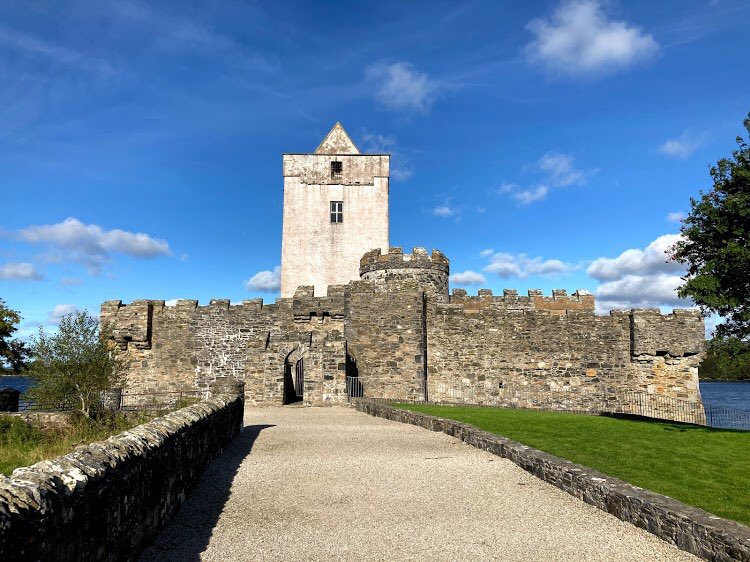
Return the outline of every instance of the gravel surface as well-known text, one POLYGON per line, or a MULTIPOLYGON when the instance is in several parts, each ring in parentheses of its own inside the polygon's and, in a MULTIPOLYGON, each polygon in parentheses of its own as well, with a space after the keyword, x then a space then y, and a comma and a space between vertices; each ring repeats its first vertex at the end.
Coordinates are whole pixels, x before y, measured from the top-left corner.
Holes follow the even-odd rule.
POLYGON ((194 493, 141 559, 178 561, 281 560, 566 560, 666 561, 699 560, 643 531, 602 512, 529 475, 509 461, 468 446, 447 435, 373 417, 345 408, 248 408, 245 418, 246 429, 228 452, 210 466, 194 493))

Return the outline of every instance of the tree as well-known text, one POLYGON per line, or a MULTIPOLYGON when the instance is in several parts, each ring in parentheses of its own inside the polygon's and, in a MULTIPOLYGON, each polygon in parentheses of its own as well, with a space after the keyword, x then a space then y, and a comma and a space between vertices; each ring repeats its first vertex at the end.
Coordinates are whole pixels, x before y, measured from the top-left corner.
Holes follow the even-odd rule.
MULTIPOLYGON (((681 228, 682 240, 672 248, 673 259, 688 266, 683 285, 677 289, 680 298, 690 298, 706 312, 718 313, 726 321, 717 327, 716 334, 719 338, 738 338, 745 341, 750 335, 750 147, 739 135, 736 140, 738 147, 729 158, 723 158, 709 169, 714 187, 707 193, 700 192, 700 199, 691 199, 691 212, 684 220, 681 228)), ((750 112, 743 123, 750 136, 750 112)))
POLYGON ((750 343, 736 338, 715 338, 708 343, 706 356, 699 366, 699 378, 704 379, 741 380, 750 380, 750 343))
POLYGON ((111 340, 111 327, 107 324, 100 325, 97 319, 82 311, 62 316, 57 334, 47 335, 41 327, 37 337, 32 339, 31 351, 33 359, 32 373, 38 383, 28 393, 32 400, 42 404, 57 405, 72 401, 86 418, 94 416, 99 408, 102 392, 124 385, 124 364, 118 350, 111 340))
POLYGON ((0 298, 0 365, 7 363, 15 373, 20 373, 25 367, 25 363, 29 353, 28 349, 23 341, 16 339, 11 339, 12 335, 17 331, 16 325, 20 322, 21 318, 18 312, 7 307, 4 300, 0 298))

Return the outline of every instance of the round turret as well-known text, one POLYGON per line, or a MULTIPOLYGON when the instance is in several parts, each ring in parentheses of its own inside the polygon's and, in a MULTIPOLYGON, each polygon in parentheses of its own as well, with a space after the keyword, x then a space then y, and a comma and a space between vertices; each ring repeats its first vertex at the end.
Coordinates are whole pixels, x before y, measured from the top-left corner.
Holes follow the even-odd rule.
POLYGON ((400 281, 416 281, 430 297, 443 301, 448 301, 449 260, 443 253, 435 249, 430 255, 425 248, 417 247, 413 248, 412 254, 404 254, 401 247, 392 247, 384 256, 379 248, 366 253, 360 260, 360 276, 362 280, 385 284, 400 281))

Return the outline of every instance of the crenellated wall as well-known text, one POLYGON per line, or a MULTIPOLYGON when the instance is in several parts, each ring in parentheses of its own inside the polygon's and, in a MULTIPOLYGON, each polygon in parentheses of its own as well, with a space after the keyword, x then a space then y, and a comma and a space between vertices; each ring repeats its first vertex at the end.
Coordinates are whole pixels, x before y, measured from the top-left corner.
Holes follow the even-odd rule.
POLYGON ((415 248, 409 256, 396 247, 384 255, 379 249, 366 253, 360 262, 361 280, 328 287, 326 296, 317 296, 313 286, 300 286, 293 296, 265 305, 260 298, 231 306, 228 300, 215 300, 205 307, 194 301, 178 301, 175 307, 166 307, 164 301, 106 302, 102 307, 101 320, 113 322, 115 342, 127 353, 129 388, 144 391, 205 387, 218 376, 232 376, 244 380, 248 404, 282 404, 290 385, 289 368, 301 361, 304 367, 304 403, 312 406, 346 402, 346 374, 357 373, 368 397, 412 400, 454 398, 481 403, 496 403, 509 388, 550 392, 565 391, 580 410, 602 393, 632 391, 683 399, 700 404, 697 371, 704 344, 704 322, 698 311, 678 310, 665 316, 655 309, 616 311, 607 316, 595 316, 593 295, 581 290, 571 294, 556 288, 549 297, 534 289, 524 296, 506 288, 501 296, 484 289, 472 296, 458 288, 448 297, 449 262, 441 252, 415 248))
POLYGON ((606 391, 641 391, 699 402, 697 368, 703 344, 703 321, 698 312, 680 310, 666 316, 652 311, 615 311, 608 316, 595 316, 592 310, 576 310, 577 298, 564 301, 559 293, 552 309, 518 305, 518 301, 495 297, 460 298, 448 304, 435 303, 427 307, 428 372, 432 399, 449 398, 462 390, 480 403, 496 402, 503 388, 516 387, 546 391, 577 390, 579 397, 606 391), (654 337, 660 333, 664 340, 654 337))
POLYGON ((378 248, 368 252, 360 259, 360 278, 364 281, 370 281, 378 285, 390 284, 400 281, 414 281, 425 291, 428 297, 441 301, 448 301, 449 261, 441 251, 435 249, 430 255, 423 247, 414 247, 411 254, 404 254, 401 247, 391 247, 385 255, 378 248))
POLYGON ((196 300, 179 300, 175 306, 165 306, 164 301, 138 301, 126 306, 120 301, 107 301, 102 305, 101 320, 113 324, 115 341, 124 352, 128 366, 127 386, 132 391, 154 392, 206 387, 210 382, 220 376, 232 376, 246 381, 246 400, 253 404, 280 403, 284 395, 284 363, 289 360, 305 359, 306 384, 313 385, 306 401, 309 405, 336 402, 346 399, 345 388, 345 343, 343 336, 343 291, 331 286, 332 295, 328 297, 314 297, 311 289, 302 287, 293 299, 279 299, 275 304, 265 305, 260 298, 233 305, 227 300, 212 300, 208 306, 199 306, 196 300))

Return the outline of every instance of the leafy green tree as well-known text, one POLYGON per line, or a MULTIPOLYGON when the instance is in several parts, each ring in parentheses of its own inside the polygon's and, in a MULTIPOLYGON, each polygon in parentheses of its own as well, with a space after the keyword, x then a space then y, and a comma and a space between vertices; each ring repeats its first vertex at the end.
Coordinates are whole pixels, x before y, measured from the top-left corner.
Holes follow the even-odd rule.
POLYGON ((57 334, 47 335, 42 327, 37 337, 32 339, 31 352, 34 359, 31 370, 37 384, 27 392, 31 399, 41 404, 56 405, 71 403, 87 418, 95 416, 99 409, 102 392, 113 388, 122 387, 124 383, 124 364, 118 350, 111 340, 111 328, 106 324, 100 325, 97 319, 82 311, 62 316, 57 334))
POLYGON ((709 343, 706 356, 699 368, 699 375, 701 379, 742 380, 750 380, 750 344, 737 338, 713 338, 709 343))
MULTIPOLYGON (((704 313, 713 312, 724 318, 724 323, 717 326, 716 335, 720 338, 738 338, 744 340, 750 336, 750 147, 739 135, 736 140, 738 147, 729 158, 723 158, 709 169, 714 185, 708 193, 701 192, 698 200, 691 198, 691 212, 683 221, 681 231, 683 239, 672 248, 674 260, 688 265, 687 273, 682 279, 686 282, 677 290, 680 298, 690 298, 703 309, 704 313)), ((743 123, 750 135, 750 112, 743 123)))
POLYGON ((25 344, 20 340, 16 339, 12 339, 12 335, 17 331, 17 325, 21 319, 19 313, 7 307, 4 300, 0 298, 0 365, 8 364, 15 373, 20 373, 25 367, 29 351, 25 344))

